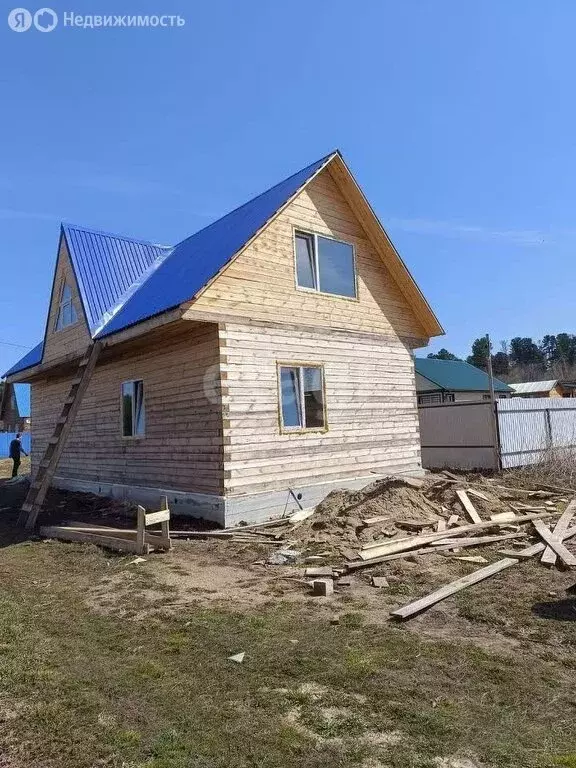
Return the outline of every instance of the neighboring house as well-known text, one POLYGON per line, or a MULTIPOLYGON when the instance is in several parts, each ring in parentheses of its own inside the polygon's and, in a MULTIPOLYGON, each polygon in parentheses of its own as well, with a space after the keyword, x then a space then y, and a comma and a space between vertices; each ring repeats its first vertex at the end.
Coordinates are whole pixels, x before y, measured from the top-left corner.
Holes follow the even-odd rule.
MULTIPOLYGON (((490 400, 489 377, 485 372, 463 361, 443 360, 432 358, 415 358, 416 384, 419 405, 476 400, 490 400)), ((494 377, 493 381, 496 398, 509 398, 512 394, 511 387, 494 377)))
POLYGON ((360 488, 384 473, 421 473, 418 421, 412 352, 443 330, 337 151, 304 169, 175 246, 167 247, 63 224, 44 340, 7 373, 8 379, 32 384, 33 468, 37 468, 85 351, 94 338, 104 344, 61 458, 55 478, 57 485, 157 504, 159 492, 167 494, 174 510, 200 515, 229 525, 242 520, 260 520, 296 508, 295 493, 304 507, 316 503, 334 487, 360 488))
POLYGON ((549 380, 545 381, 516 383, 509 384, 513 391, 513 396, 527 398, 571 398, 576 396, 576 383, 572 382, 564 382, 557 380, 549 380))
POLYGON ((26 384, 15 384, 6 382, 1 384, 0 405, 0 431, 5 432, 23 432, 30 430, 30 386, 26 384))

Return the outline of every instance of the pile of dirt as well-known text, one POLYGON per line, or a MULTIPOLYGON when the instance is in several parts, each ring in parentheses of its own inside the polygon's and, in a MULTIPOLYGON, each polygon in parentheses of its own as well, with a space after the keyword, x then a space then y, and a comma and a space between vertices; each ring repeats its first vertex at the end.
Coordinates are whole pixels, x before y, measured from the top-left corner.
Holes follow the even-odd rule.
POLYGON ((358 491, 336 490, 329 494, 316 508, 314 515, 302 523, 291 536, 301 541, 320 544, 330 547, 345 546, 354 546, 387 536, 393 536, 403 528, 396 523, 401 522, 420 524, 424 527, 434 525, 438 519, 436 506, 428 500, 422 492, 410 478, 388 477, 377 481, 363 489, 358 491), (371 518, 384 518, 375 522, 371 518))

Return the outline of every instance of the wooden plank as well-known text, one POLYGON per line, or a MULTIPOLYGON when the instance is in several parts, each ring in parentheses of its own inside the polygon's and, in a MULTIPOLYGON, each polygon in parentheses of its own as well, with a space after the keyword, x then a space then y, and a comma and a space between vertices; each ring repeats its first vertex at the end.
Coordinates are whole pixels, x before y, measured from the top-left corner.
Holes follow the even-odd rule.
MULTIPOLYGON (((384 555, 392 554, 416 548, 442 538, 457 536, 470 532, 476 532, 487 528, 496 527, 500 527, 505 524, 494 521, 485 521, 480 524, 468 524, 442 532, 435 532, 418 536, 407 537, 388 542, 384 544, 376 543, 364 547, 359 553, 361 559, 367 560, 384 555)), ((516 518, 515 523, 520 523, 529 521, 533 521, 536 517, 542 518, 550 515, 552 513, 542 513, 538 515, 532 514, 523 515, 516 518)))
POLYGON ((471 519, 474 523, 478 524, 482 523, 482 519, 467 495, 466 491, 462 490, 456 490, 456 493, 462 505, 468 514, 471 519))
POLYGON ((540 520, 537 519, 533 521, 534 528, 547 545, 551 547, 556 554, 560 557, 567 566, 572 567, 576 566, 576 557, 570 552, 567 549, 561 541, 557 539, 548 527, 540 520))
POLYGON ((384 522, 388 521, 392 518, 388 515, 379 515, 381 516, 376 516, 368 518, 362 520, 363 525, 369 527, 384 522))
POLYGON ((406 551, 399 553, 386 556, 381 556, 362 561, 348 562, 346 565, 347 570, 353 571, 358 569, 380 564, 386 562, 404 558, 410 555, 416 555, 418 556, 432 554, 436 552, 453 550, 463 548, 477 547, 485 544, 494 543, 505 540, 524 537, 524 533, 511 533, 506 535, 487 537, 476 537, 461 539, 457 538, 450 540, 442 540, 425 547, 419 549, 406 551))
POLYGON ((170 519, 170 510, 161 510, 154 512, 150 513, 146 513, 144 518, 145 522, 145 526, 149 526, 171 520, 170 519))
POLYGON ((488 502, 490 501, 489 497, 484 494, 484 493, 472 488, 468 488, 467 493, 488 502))
POLYGON ((137 509, 137 527, 136 544, 138 553, 140 554, 144 553, 146 548, 145 541, 145 519, 146 515, 145 508, 138 504, 137 509))
POLYGON ((459 516, 454 514, 455 515, 450 515, 447 521, 447 527, 450 528, 456 525, 460 519, 460 517, 459 516))
MULTIPOLYGON (((562 514, 553 530, 553 534, 555 538, 562 542, 562 538, 565 532, 567 531, 576 511, 576 500, 572 500, 569 504, 563 514, 562 514)), ((541 561, 544 564, 553 566, 556 562, 557 556, 555 552, 551 547, 547 546, 542 556, 541 561)))
MULTIPOLYGON (((514 556, 525 558, 529 558, 539 554, 545 550, 547 545, 543 542, 539 542, 530 546, 520 550, 514 553, 514 556)), ((571 527, 570 527, 562 537, 562 541, 572 538, 576 535, 576 525, 571 527)))
POLYGON ((90 533, 73 530, 65 527, 53 526, 47 526, 40 529, 41 535, 51 538, 55 538, 73 542, 92 543, 112 550, 124 552, 131 552, 139 554, 148 553, 147 546, 143 553, 137 542, 129 539, 107 536, 100 533, 90 533))
POLYGON ((426 596, 401 607, 391 612, 391 616, 405 620, 458 592, 466 588, 493 576, 507 568, 518 564, 519 560, 514 558, 505 558, 495 563, 478 570, 447 585, 426 596))

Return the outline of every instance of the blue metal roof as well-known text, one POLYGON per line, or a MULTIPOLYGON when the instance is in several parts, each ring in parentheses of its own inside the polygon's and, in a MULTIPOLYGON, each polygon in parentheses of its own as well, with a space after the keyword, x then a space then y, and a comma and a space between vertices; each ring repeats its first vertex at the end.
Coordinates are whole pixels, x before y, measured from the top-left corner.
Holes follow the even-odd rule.
MULTIPOLYGON (((288 202, 316 172, 337 154, 333 152, 293 175, 181 242, 173 248, 67 224, 62 224, 62 235, 66 240, 92 338, 102 338, 173 308, 193 298, 266 224, 274 214, 288 202)), ((9 376, 41 363, 43 355, 43 341, 4 374, 9 376)))
POLYGON ((139 280, 143 277, 156 261, 164 257, 171 249, 147 242, 68 224, 62 224, 62 231, 67 243, 90 331, 93 334, 99 330, 107 319, 107 315, 121 302, 127 291, 139 280))
POLYGON ((35 347, 22 358, 3 375, 7 377, 13 374, 40 363, 42 359, 44 343, 43 341, 35 347))
MULTIPOLYGON (((457 391, 489 391, 489 381, 488 376, 485 372, 466 362, 458 360, 444 360, 433 358, 415 358, 415 371, 444 390, 457 391)), ((494 377, 494 390, 502 392, 512 392, 511 387, 494 377)))
POLYGON ((101 338, 175 307, 193 298, 269 220, 335 153, 330 154, 305 168, 178 244, 161 264, 95 337, 101 338))

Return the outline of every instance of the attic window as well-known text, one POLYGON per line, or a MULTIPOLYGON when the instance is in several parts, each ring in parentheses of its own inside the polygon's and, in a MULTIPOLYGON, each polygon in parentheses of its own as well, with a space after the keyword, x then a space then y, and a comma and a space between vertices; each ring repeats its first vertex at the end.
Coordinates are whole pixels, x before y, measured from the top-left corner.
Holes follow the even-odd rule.
POLYGON ((73 303, 72 290, 69 284, 65 282, 62 287, 59 306, 58 314, 55 326, 55 331, 61 330, 73 324, 77 321, 77 314, 73 303))
POLYGON ((296 280, 299 288, 343 297, 356 298, 356 279, 354 249, 351 244, 330 238, 314 234, 295 231, 296 280))

